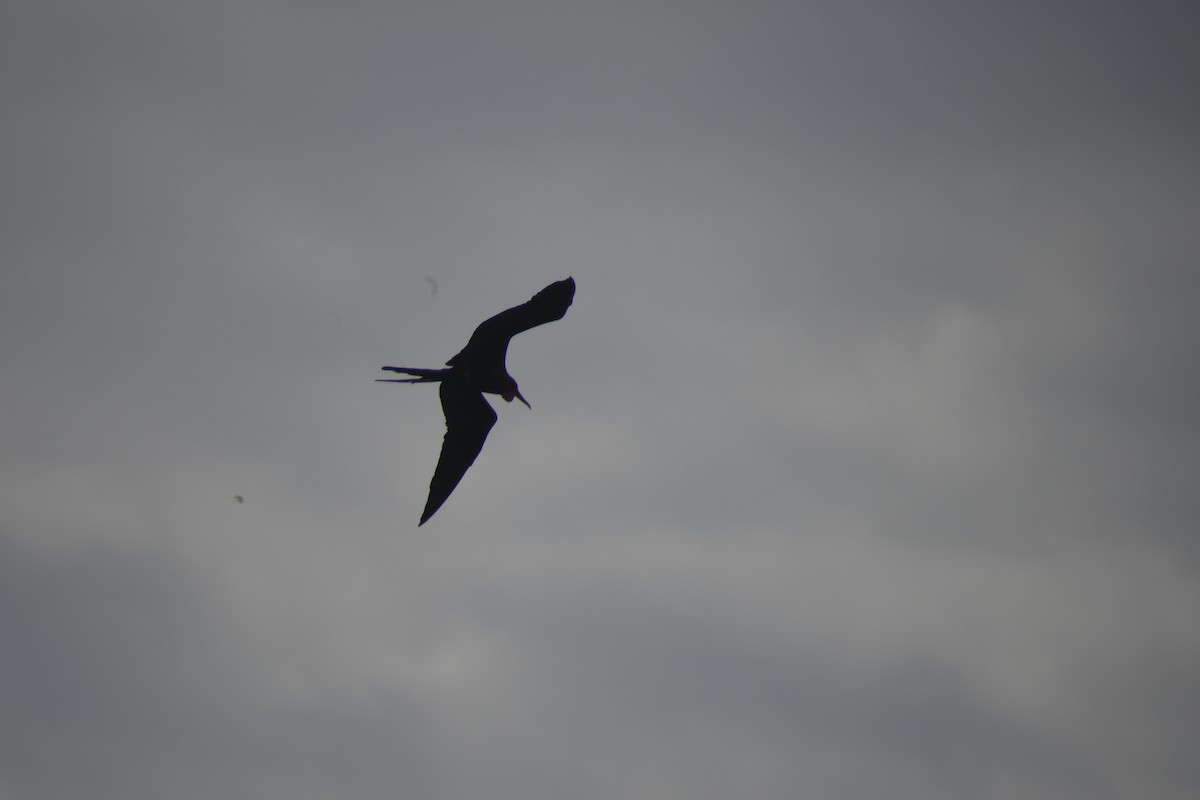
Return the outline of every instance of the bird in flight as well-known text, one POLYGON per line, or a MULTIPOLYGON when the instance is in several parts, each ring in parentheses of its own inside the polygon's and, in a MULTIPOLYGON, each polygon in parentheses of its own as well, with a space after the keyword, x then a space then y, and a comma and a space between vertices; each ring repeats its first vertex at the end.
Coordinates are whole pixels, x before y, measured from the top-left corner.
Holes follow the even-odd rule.
POLYGON ((430 491, 419 525, 423 525, 443 504, 481 451, 487 436, 498 417, 483 395, 487 393, 500 395, 507 403, 515 399, 531 407, 506 369, 505 358, 510 339, 517 334, 543 324, 563 318, 573 299, 576 286, 572 277, 548 285, 527 302, 504 311, 486 320, 477 327, 464 349, 447 361, 446 369, 427 369, 386 366, 381 369, 417 377, 398 379, 376 379, 380 382, 416 383, 441 382, 439 393, 447 428, 438 462, 430 486, 430 491))

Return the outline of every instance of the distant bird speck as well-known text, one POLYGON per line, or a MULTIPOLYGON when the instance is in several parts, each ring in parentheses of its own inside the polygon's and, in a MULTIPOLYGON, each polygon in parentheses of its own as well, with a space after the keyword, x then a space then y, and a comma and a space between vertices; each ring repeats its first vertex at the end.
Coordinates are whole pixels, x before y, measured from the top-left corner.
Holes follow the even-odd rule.
POLYGON ((447 428, 438 462, 430 486, 430 491, 419 525, 423 525, 443 504, 481 451, 487 436, 497 419, 496 413, 484 398, 483 393, 499 394, 507 403, 517 398, 530 408, 528 401, 521 395, 516 381, 506 372, 505 359, 509 341, 516 334, 545 323, 563 318, 572 302, 576 287, 572 277, 548 285, 527 302, 491 317, 478 326, 464 349, 446 362, 450 369, 426 369, 386 366, 382 369, 418 377, 402 379, 376 379, 381 382, 419 383, 426 382, 441 382, 439 393, 447 428))
POLYGON ((244 503, 244 497, 240 495, 236 495, 235 498, 236 502, 240 504, 244 503))
POLYGON ((430 284, 431 290, 431 296, 435 298, 438 290, 438 284, 435 278, 427 274, 423 276, 426 281, 430 284))

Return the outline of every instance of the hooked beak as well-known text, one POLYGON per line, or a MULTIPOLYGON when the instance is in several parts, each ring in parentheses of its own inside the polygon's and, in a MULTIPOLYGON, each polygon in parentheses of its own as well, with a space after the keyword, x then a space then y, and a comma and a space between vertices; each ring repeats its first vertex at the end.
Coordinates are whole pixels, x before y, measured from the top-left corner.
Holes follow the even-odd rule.
POLYGON ((501 395, 506 402, 511 402, 514 398, 518 399, 528 407, 531 409, 531 406, 518 390, 515 390, 511 392, 506 392, 501 395))

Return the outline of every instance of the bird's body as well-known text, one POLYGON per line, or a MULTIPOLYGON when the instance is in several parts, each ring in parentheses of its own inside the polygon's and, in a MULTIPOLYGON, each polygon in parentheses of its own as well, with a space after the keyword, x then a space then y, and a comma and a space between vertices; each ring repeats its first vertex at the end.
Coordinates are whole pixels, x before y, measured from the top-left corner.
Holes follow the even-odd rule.
POLYGON ((562 318, 573 301, 575 284, 572 277, 549 285, 527 302, 497 314, 479 325, 462 351, 447 361, 445 369, 424 369, 386 366, 382 369, 414 376, 403 379, 378 379, 383 382, 419 383, 440 382, 440 396, 447 427, 439 460, 431 483, 429 496, 419 524, 424 524, 441 506, 478 455, 497 417, 483 393, 499 394, 507 402, 517 399, 530 406, 505 368, 505 360, 508 344, 513 336, 533 327, 562 318))

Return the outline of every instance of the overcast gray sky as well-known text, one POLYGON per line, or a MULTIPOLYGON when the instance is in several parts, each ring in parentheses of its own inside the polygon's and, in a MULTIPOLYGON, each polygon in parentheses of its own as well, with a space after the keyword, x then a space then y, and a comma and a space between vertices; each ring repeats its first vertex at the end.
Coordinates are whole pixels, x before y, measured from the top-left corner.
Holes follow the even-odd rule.
POLYGON ((457 2, 69 2, 17 0, 0 14, 3 287, 0 316, 0 799, 609 800, 1044 798, 1183 800, 1200 796, 1200 585, 1197 320, 1200 184, 1197 13, 1176 2, 457 2), (435 367, 460 349, 478 322, 571 274, 579 290, 566 318, 515 339, 508 363, 534 410, 503 404, 486 449, 440 513, 416 529, 444 429, 434 389, 372 383, 383 363, 435 367))

